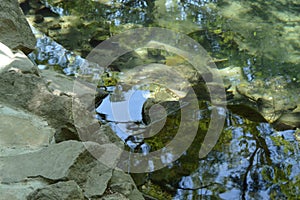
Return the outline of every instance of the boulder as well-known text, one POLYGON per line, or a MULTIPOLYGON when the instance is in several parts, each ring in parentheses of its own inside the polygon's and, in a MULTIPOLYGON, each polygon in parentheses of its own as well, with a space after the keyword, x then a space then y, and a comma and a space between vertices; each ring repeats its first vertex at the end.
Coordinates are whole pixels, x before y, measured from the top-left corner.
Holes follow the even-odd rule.
POLYGON ((0 57, 5 61, 0 67, 0 85, 2 86, 0 89, 0 102, 9 105, 23 109, 45 118, 49 125, 58 131, 66 131, 66 138, 73 139, 79 139, 72 122, 72 98, 70 95, 63 92, 58 92, 53 89, 48 87, 49 83, 41 76, 38 69, 25 55, 20 52, 15 54, 7 47, 1 43, 0 48, 0 57))
POLYGON ((42 188, 48 185, 49 183, 46 182, 42 179, 34 178, 36 179, 29 178, 24 181, 15 183, 5 183, 1 181, 1 177, 0 180, 0 199, 3 200, 25 200, 27 195, 37 189, 42 188))
POLYGON ((48 85, 48 87, 54 91, 60 91, 63 95, 63 93, 67 94, 72 95, 74 83, 74 79, 63 74, 60 74, 54 71, 48 70, 41 70, 41 75, 46 81, 48 85))
POLYGON ((49 126, 46 120, 27 111, 15 108, 1 104, 0 107, 0 131, 0 139, 0 156, 21 154, 27 152, 33 151, 41 148, 45 146, 49 145, 53 138, 55 130, 49 126))
POLYGON ((88 123, 97 124, 99 125, 98 121, 94 119, 89 110, 87 110, 88 107, 93 108, 93 98, 95 98, 95 88, 86 84, 81 84, 79 90, 75 95, 73 91, 74 83, 74 79, 66 76, 66 75, 51 71, 45 71, 41 72, 23 53, 13 53, 8 47, 0 44, 0 57, 4 62, 0 66, 0 83, 2 87, 0 89, 0 102, 27 110, 46 119, 50 126, 56 130, 55 137, 56 142, 60 142, 66 140, 79 140, 80 138, 76 130, 74 123, 73 116, 84 116, 85 119, 83 124, 88 123), (80 101, 76 100, 77 95, 81 95, 80 101))
POLYGON ((120 193, 125 196, 129 199, 139 200, 144 199, 142 195, 137 189, 136 185, 135 185, 133 180, 130 175, 126 174, 122 171, 118 170, 114 170, 113 173, 112 179, 110 181, 110 185, 109 185, 112 192, 120 193))
POLYGON ((1 170, 0 175, 1 179, 0 190, 6 196, 13 195, 17 199, 25 199, 17 197, 22 194, 30 199, 66 199, 72 195, 72 199, 83 199, 83 196, 89 198, 105 196, 108 188, 116 193, 120 193, 130 199, 143 199, 142 195, 137 189, 131 177, 122 171, 116 170, 99 161, 95 156, 91 154, 91 149, 97 149, 99 155, 104 154, 107 148, 92 142, 65 141, 58 144, 52 144, 38 151, 15 155, 4 156, 0 158, 1 165, 0 168, 1 170), (8 185, 12 185, 9 192, 5 192, 4 188, 8 185), (26 188, 20 186, 14 188, 15 184, 20 185, 25 184, 26 188), (71 182, 66 180, 72 180, 71 182))
MULTIPOLYGON (((67 180, 69 168, 76 164, 78 159, 86 150, 83 144, 75 141, 70 141, 58 144, 52 144, 39 150, 32 152, 13 155, 2 156, 0 159, 1 167, 0 165, 1 170, 0 175, 1 182, 0 186, 1 196, 10 197, 6 199, 25 199, 30 194, 37 197, 41 192, 32 193, 37 189, 46 188, 43 193, 49 191, 48 185, 50 185, 63 180, 67 180)), ((59 195, 64 195, 64 192, 59 195)), ((65 191, 70 191, 70 187, 69 189, 65 191)), ((73 187, 71 182, 71 188, 73 187)))
POLYGON ((30 53, 34 49, 36 42, 36 40, 24 15, 22 11, 19 6, 18 0, 2 0, 0 7, 1 12, 0 15, 0 41, 12 49, 16 50, 18 49, 22 51, 26 54, 30 53))
POLYGON ((112 176, 112 170, 104 166, 100 163, 99 163, 88 173, 86 183, 84 187, 84 189, 86 196, 91 197, 99 196, 103 195, 107 188, 108 183, 110 180, 112 176))
POLYGON ((47 179, 53 180, 57 180, 66 179, 68 175, 68 171, 70 167, 76 163, 76 159, 87 150, 82 143, 73 141, 67 141, 65 142, 51 145, 38 151, 18 155, 1 157, 1 169, 0 176, 3 182, 19 182, 26 179, 28 177, 43 177, 47 179))
POLYGON ((27 57, 24 53, 20 51, 16 53, 13 53, 11 49, 4 44, 0 42, 0 57, 2 61, 0 65, 0 73, 4 72, 5 71, 15 71, 26 74, 26 73, 30 73, 35 74, 38 76, 38 69, 27 57))
POLYGON ((34 200, 54 200, 58 199, 63 200, 70 200, 68 199, 77 200, 83 200, 85 199, 83 193, 81 189, 76 183, 75 181, 68 181, 64 182, 59 182, 55 184, 53 184, 37 190, 28 195, 27 199, 34 200))
POLYGON ((1 73, 0 80, 0 85, 2 86, 0 89, 0 101, 13 106, 22 108, 42 117, 43 117, 48 121, 49 125, 56 129, 59 129, 65 125, 65 129, 72 130, 72 98, 66 95, 59 96, 54 94, 47 86, 45 80, 38 76, 31 74, 24 74, 14 71, 6 71, 1 73))

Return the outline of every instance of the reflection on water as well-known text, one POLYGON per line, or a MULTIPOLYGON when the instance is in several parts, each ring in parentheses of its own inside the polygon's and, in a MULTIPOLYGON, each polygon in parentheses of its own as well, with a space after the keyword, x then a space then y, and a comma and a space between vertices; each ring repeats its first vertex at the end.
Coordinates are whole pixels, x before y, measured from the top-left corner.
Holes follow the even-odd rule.
MULTIPOLYGON (((78 40, 86 35, 89 39, 88 43, 101 42, 103 34, 108 37, 119 33, 127 29, 140 26, 155 26, 167 28, 185 33, 201 44, 213 57, 223 62, 217 62, 218 68, 224 68, 230 66, 241 68, 248 82, 254 82, 261 79, 265 84, 283 87, 289 93, 284 96, 295 96, 296 102, 299 94, 294 94, 300 83, 299 64, 300 2, 292 0, 272 1, 205 0, 201 1, 188 0, 184 1, 166 0, 141 0, 133 1, 129 0, 69 1, 47 0, 52 10, 63 16, 79 15, 84 22, 82 26, 79 22, 70 28, 92 28, 91 33, 81 35, 78 40), (101 24, 103 29, 98 29, 101 24)), ((158 199, 299 199, 300 193, 300 159, 299 144, 295 139, 294 135, 295 130, 275 131, 270 124, 264 123, 252 122, 228 111, 222 135, 214 149, 203 159, 198 159, 198 153, 207 129, 210 119, 209 102, 199 102, 200 109, 195 111, 199 120, 199 130, 194 142, 181 158, 162 170, 141 176, 133 175, 141 191, 158 199)), ((148 91, 134 89, 125 91, 121 88, 112 87, 111 95, 107 96, 96 110, 99 115, 99 120, 109 123, 118 136, 133 150, 137 150, 146 154, 153 150, 160 149, 175 135, 180 122, 180 111, 169 114, 165 120, 165 127, 160 127, 161 132, 154 137, 146 139, 138 136, 130 137, 138 134, 137 130, 144 131, 147 127, 143 119, 143 106, 147 100, 148 91)), ((38 49, 30 56, 40 65, 61 66, 65 74, 74 74, 84 59, 65 50, 60 46, 46 38, 40 38, 38 44, 38 49)), ((283 99, 281 89, 277 99, 283 99)), ((279 100, 274 104, 281 104, 284 100, 279 100)))
MULTIPOLYGON (((126 29, 150 26, 154 26, 167 28, 187 34, 201 44, 215 57, 219 59, 229 59, 225 62, 217 63, 219 67, 226 67, 232 65, 246 67, 250 65, 252 77, 265 77, 281 75, 288 80, 299 83, 299 40, 300 20, 297 14, 300 9, 299 2, 291 0, 286 0, 267 3, 261 0, 251 1, 250 0, 241 2, 237 0, 202 0, 198 1, 190 0, 183 1, 171 0, 155 0, 157 1, 143 0, 134 1, 126 0, 88 1, 84 0, 71 1, 47 0, 51 8, 59 13, 64 13, 64 16, 79 16, 81 19, 68 24, 61 24, 66 27, 67 31, 58 30, 58 41, 60 36, 67 46, 71 47, 75 45, 70 45, 70 37, 74 38, 86 48, 87 45, 97 46, 96 44, 113 35, 120 33, 126 29)), ((50 30, 49 33, 54 34, 55 30, 50 30)))
POLYGON ((178 185, 177 193, 174 199, 193 199, 197 196, 226 199, 271 199, 280 199, 285 198, 286 195, 296 199, 299 194, 299 175, 300 169, 299 148, 298 143, 293 140, 288 142, 289 147, 278 146, 272 139, 275 138, 282 140, 281 136, 292 137, 293 131, 284 132, 276 132, 267 124, 262 123, 254 125, 242 123, 227 127, 232 133, 232 140, 227 144, 217 144, 222 146, 222 151, 214 151, 210 153, 206 159, 198 161, 198 169, 188 176, 182 177, 178 185), (295 194, 292 195, 288 190, 292 189, 294 184, 297 185, 294 189, 295 194), (252 126, 253 129, 249 129, 247 126, 252 126), (289 148, 289 150, 284 150, 284 148, 289 148))
MULTIPOLYGON (((199 130, 195 141, 186 153, 177 161, 165 168, 147 175, 140 185, 140 189, 144 192, 154 196, 159 199, 196 199, 200 198, 209 199, 284 199, 287 197, 296 198, 299 194, 300 169, 299 144, 295 139, 293 135, 295 131, 291 130, 285 131, 275 131, 270 124, 253 122, 230 113, 227 113, 226 122, 222 135, 214 149, 207 157, 199 160, 197 152, 202 144, 203 136, 206 132, 209 119, 210 106, 203 104, 200 109, 197 116, 199 120, 199 130), (162 197, 150 191, 154 183, 160 186, 158 193, 164 191, 173 194, 169 197, 162 197)), ((143 122, 142 109, 144 103, 145 103, 148 91, 132 90, 127 91, 112 93, 111 97, 106 97, 101 105, 97 108, 97 112, 105 115, 105 121, 109 122, 116 133, 133 151, 139 150, 145 154, 164 145, 154 141, 169 141, 164 137, 169 137, 173 134, 176 134, 176 128, 172 127, 178 122, 178 115, 168 116, 164 128, 160 129, 160 133, 149 139, 141 137, 129 137, 132 135, 137 135, 146 128, 145 124, 132 122, 143 122), (129 101, 134 101, 136 106, 133 106, 129 101), (128 110, 122 108, 130 106, 128 110), (119 97, 113 98, 117 93, 119 97)), ((133 174, 136 181, 139 182, 139 177, 133 174)))
POLYGON ((140 122, 142 121, 142 117, 141 115, 142 111, 142 107, 144 103, 149 95, 149 91, 135 90, 133 89, 126 92, 122 92, 122 89, 117 89, 120 90, 119 95, 115 93, 105 98, 101 104, 96 110, 98 112, 105 115, 105 119, 108 121, 119 123, 130 122, 140 122))
MULTIPOLYGON (((139 135, 138 131, 139 132, 144 131, 143 120, 142 112, 143 106, 149 94, 149 91, 137 90, 132 89, 128 91, 123 91, 120 88, 112 87, 112 94, 106 97, 98 108, 96 108, 96 112, 97 112, 101 121, 105 122, 109 122, 111 127, 118 136, 120 138, 131 148, 134 149, 142 142, 143 138, 139 138, 138 136, 130 138, 130 136, 135 135, 139 135)), ((142 149, 147 151, 147 149, 142 149)), ((141 147, 145 148, 144 146, 141 147)))
POLYGON ((83 65, 85 61, 83 58, 75 54, 71 51, 65 49, 64 47, 45 35, 41 33, 33 27, 31 27, 33 32, 37 39, 36 49, 31 53, 29 54, 29 58, 38 65, 39 69, 51 69, 56 71, 65 73, 67 75, 74 75, 78 70, 79 66, 83 65))

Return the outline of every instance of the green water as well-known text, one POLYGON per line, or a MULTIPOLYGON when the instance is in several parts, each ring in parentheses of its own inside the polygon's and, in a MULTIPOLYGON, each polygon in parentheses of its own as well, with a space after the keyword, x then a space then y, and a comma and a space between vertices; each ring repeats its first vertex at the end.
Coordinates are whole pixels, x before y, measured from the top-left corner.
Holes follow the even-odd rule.
MULTIPOLYGON (((291 93, 300 86, 300 9, 300 2, 296 0, 265 1, 261 0, 251 1, 226 0, 186 1, 167 0, 145 1, 115 0, 91 1, 85 0, 69 1, 47 0, 52 9, 62 17, 71 16, 79 16, 77 20, 68 27, 70 31, 55 35, 55 39, 70 50, 80 53, 83 58, 100 42, 110 37, 129 29, 141 27, 163 27, 186 34, 203 46, 212 57, 220 61, 215 63, 219 69, 231 66, 240 67, 249 83, 259 79, 268 81, 278 77, 285 81, 287 89, 291 93), (79 45, 70 44, 70 41, 78 43, 79 45)), ((199 98, 199 122, 197 135, 188 150, 177 160, 168 166, 158 171, 142 174, 132 174, 139 188, 148 198, 161 199, 300 199, 300 159, 299 144, 293 136, 294 130, 276 131, 270 124, 261 122, 254 122, 228 111, 223 131, 215 147, 206 157, 199 159, 198 154, 210 122, 210 103, 199 98)), ((180 112, 177 111, 168 116, 164 127, 157 136, 143 141, 150 147, 152 151, 163 148, 175 135, 180 124, 180 112)), ((126 55, 113 63, 112 71, 121 67, 128 68, 141 63, 138 59, 130 62, 126 55)), ((67 71, 75 72, 81 61, 77 56, 78 63, 70 67, 66 62, 55 62, 67 71)), ((157 55, 145 61, 162 62, 157 55)), ((43 63, 42 57, 38 62, 43 63)), ((39 57, 37 51, 36 61, 39 57)), ((46 63, 50 57, 46 57, 46 63)), ((134 151, 142 151, 140 148, 134 151)))

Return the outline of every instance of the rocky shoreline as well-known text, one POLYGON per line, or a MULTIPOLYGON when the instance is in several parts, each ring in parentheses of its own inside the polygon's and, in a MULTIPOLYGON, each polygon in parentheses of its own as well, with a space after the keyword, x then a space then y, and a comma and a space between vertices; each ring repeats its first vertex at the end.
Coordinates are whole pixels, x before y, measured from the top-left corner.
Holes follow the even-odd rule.
MULTIPOLYGON (((49 71, 42 72, 25 56, 34 48, 36 41, 17 2, 5 1, 1 5, 7 12, 1 12, 0 19, 4 22, 1 28, 3 30, 13 22, 14 30, 1 31, 0 38, 1 45, 0 54, 2 62, 0 68, 0 110, 1 114, 0 131, 1 138, 0 145, 0 187, 1 199, 133 199, 144 199, 142 195, 137 189, 130 175, 116 168, 111 168, 102 163, 88 151, 88 147, 99 148, 99 143, 81 141, 73 121, 72 110, 72 103, 74 106, 73 80, 64 75, 49 71), (14 41, 10 40, 13 35, 14 41), (18 52, 13 52, 12 49, 18 52)), ((99 130, 99 134, 106 135, 101 138, 102 144, 110 143, 111 132, 104 126, 99 130)), ((85 113, 84 106, 77 102, 80 112, 85 113)), ((120 145, 120 141, 115 141, 120 145)))
MULTIPOLYGON (((86 146, 96 146, 100 144, 92 142, 82 142, 77 133, 72 117, 72 91, 54 89, 49 81, 51 76, 40 73, 37 67, 25 56, 21 58, 15 54, 14 58, 6 57, 12 61, 9 65, 1 66, 0 84, 1 120, 1 157, 0 189, 3 199, 52 199, 56 198, 63 199, 143 199, 142 195, 137 189, 133 181, 129 175, 120 170, 110 168, 106 166, 89 153, 86 146)), ((53 84, 57 88, 71 86, 72 81, 65 77, 58 74, 51 75, 57 78, 61 77, 60 81, 53 84)), ((102 128, 99 134, 112 135, 106 129, 102 128)), ((103 144, 109 143, 108 137, 101 138, 103 144)), ((1 51, 12 54, 7 47, 1 51)), ((2 57, 8 56, 1 53, 2 57)), ((80 112, 84 112, 83 106, 80 112)))

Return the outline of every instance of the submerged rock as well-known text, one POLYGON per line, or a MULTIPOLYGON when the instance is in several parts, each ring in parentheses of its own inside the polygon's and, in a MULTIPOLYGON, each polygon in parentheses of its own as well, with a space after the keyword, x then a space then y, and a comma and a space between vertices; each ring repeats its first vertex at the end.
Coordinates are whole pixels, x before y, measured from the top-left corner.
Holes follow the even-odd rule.
POLYGON ((274 123, 274 127, 278 130, 284 130, 291 129, 300 128, 300 112, 285 112, 287 113, 283 113, 274 123))
POLYGON ((246 98, 250 101, 254 102, 257 106, 257 108, 264 117, 268 122, 272 123, 278 119, 282 114, 290 111, 296 108, 299 101, 299 97, 297 92, 295 93, 296 88, 292 91, 285 80, 279 76, 277 77, 271 78, 268 80, 258 80, 260 79, 255 80, 251 83, 247 84, 243 83, 237 86, 237 92, 246 98))
POLYGON ((300 119, 298 107, 299 107, 298 103, 300 99, 299 95, 300 89, 288 83, 283 77, 279 76, 272 77, 268 79, 262 79, 256 78, 250 82, 244 79, 242 70, 235 67, 230 67, 220 70, 220 74, 224 77, 225 82, 228 86, 228 92, 230 92, 231 96, 228 100, 228 107, 234 112, 240 115, 244 116, 253 121, 272 123, 276 129, 280 130, 293 129, 300 126, 300 119))
POLYGON ((54 40, 63 45, 65 48, 74 52, 78 55, 87 56, 91 50, 101 42, 109 38, 110 35, 108 30, 101 27, 106 26, 101 20, 89 21, 85 20, 81 17, 76 15, 60 16, 53 13, 54 16, 48 16, 43 14, 27 15, 27 18, 31 25, 54 40))
POLYGON ((182 74, 175 69, 169 66, 161 64, 151 64, 147 65, 140 66, 129 70, 124 71, 120 79, 121 79, 122 84, 133 86, 140 90, 150 91, 149 98, 153 98, 159 101, 167 101, 178 100, 186 96, 187 92, 191 89, 191 85, 186 79, 182 77, 185 74, 182 74))
POLYGON ((237 44, 240 51, 245 51, 257 58, 261 58, 262 63, 258 64, 256 60, 255 67, 260 69, 258 70, 268 76, 271 68, 273 73, 276 71, 285 76, 291 69, 286 68, 293 68, 294 71, 297 70, 299 62, 299 52, 298 47, 300 43, 296 38, 300 29, 299 22, 300 18, 293 9, 299 7, 299 1, 295 1, 283 0, 279 2, 266 3, 260 0, 256 1, 245 1, 241 2, 236 0, 224 0, 220 6, 215 6, 214 8, 222 18, 222 23, 224 27, 230 27, 229 29, 221 30, 225 32, 229 31, 233 34, 232 39, 237 44))

